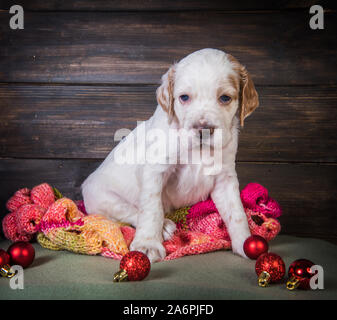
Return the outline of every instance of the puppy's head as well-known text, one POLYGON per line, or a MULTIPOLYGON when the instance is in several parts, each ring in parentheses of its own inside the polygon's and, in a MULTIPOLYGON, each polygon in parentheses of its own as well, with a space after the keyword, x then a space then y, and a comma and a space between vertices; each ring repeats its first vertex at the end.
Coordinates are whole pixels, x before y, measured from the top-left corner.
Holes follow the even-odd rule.
POLYGON ((195 136, 200 139, 201 130, 208 130, 211 142, 213 133, 215 129, 221 129, 222 145, 226 145, 231 138, 232 127, 235 123, 234 119, 237 113, 239 114, 241 126, 244 124, 244 119, 250 115, 258 106, 258 95, 250 76, 244 66, 239 63, 234 57, 219 50, 215 49, 202 49, 191 54, 184 58, 179 62, 170 67, 166 74, 162 76, 162 84, 157 90, 157 98, 158 102, 167 113, 169 121, 176 121, 180 127, 194 132, 195 136))

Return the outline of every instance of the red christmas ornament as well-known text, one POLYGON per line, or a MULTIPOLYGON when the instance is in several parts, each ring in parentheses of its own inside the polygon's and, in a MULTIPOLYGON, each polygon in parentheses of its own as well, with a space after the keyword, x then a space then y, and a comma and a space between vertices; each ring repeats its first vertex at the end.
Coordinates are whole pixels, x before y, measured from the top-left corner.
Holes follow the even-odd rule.
POLYGON ((265 253, 260 255, 256 262, 255 269, 256 273, 258 276, 258 284, 262 287, 266 287, 269 283, 273 283, 278 282, 284 277, 285 273, 285 264, 281 257, 274 253, 265 253))
POLYGON ((0 267, 4 267, 2 266, 7 265, 10 263, 10 258, 9 254, 5 251, 6 250, 0 249, 0 267))
POLYGON ((115 273, 113 281, 116 282, 120 282, 129 280, 130 281, 139 281, 144 279, 148 274, 150 272, 151 264, 147 256, 141 252, 137 251, 132 251, 124 255, 120 263, 120 270, 116 273, 115 273))
POLYGON ((245 254, 251 259, 256 259, 262 254, 268 252, 268 248, 269 248, 267 241, 262 237, 258 235, 252 235, 245 240, 243 247, 245 254))
POLYGON ((310 268, 315 264, 311 261, 306 259, 298 259, 291 263, 288 270, 288 276, 289 278, 286 285, 287 289, 292 290, 296 289, 297 288, 306 290, 310 289, 310 279, 313 275, 315 275, 310 272, 310 268))
POLYGON ((33 261, 35 257, 35 250, 33 246, 30 243, 22 241, 21 241, 13 243, 8 249, 7 252, 10 256, 11 264, 14 265, 19 265, 23 267, 24 268, 28 267, 33 261))
POLYGON ((9 263, 10 263, 10 256, 5 250, 1 249, 0 250, 0 276, 10 278, 14 276, 15 275, 11 270, 9 263))

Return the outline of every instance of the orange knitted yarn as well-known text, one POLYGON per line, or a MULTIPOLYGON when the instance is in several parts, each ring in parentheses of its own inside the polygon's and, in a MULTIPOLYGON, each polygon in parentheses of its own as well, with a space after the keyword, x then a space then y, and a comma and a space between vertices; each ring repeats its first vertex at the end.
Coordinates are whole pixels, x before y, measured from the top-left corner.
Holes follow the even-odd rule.
POLYGON ((126 254, 129 250, 122 233, 119 223, 114 222, 107 218, 103 216, 97 215, 89 215, 82 219, 84 223, 80 230, 87 232, 93 230, 97 232, 100 236, 102 240, 102 246, 118 254, 122 254, 122 255, 126 254))
POLYGON ((66 221, 74 222, 80 218, 85 216, 84 215, 81 211, 79 211, 75 203, 71 200, 67 198, 61 198, 52 204, 48 209, 41 221, 41 224, 47 223, 50 224, 54 223, 58 223, 66 221))
POLYGON ((50 223, 46 220, 40 223, 40 230, 44 233, 45 238, 40 236, 38 239, 39 243, 44 247, 55 250, 55 244, 57 249, 59 248, 77 253, 88 254, 99 254, 104 248, 119 255, 124 255, 129 251, 120 228, 120 224, 112 221, 104 216, 96 215, 90 215, 88 216, 81 217, 74 222, 70 222, 69 220, 63 220, 58 223, 54 220, 50 223), (50 243, 50 241, 52 244, 52 249, 50 243))

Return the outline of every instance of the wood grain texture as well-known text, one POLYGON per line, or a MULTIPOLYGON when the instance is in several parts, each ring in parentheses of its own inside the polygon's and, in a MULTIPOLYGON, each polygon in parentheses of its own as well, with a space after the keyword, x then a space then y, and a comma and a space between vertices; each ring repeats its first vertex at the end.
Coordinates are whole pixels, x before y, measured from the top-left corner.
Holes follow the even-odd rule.
POLYGON ((196 12, 130 12, 26 12, 25 17, 25 30, 11 30, 8 26, 8 15, 3 12, 0 16, 0 82, 31 82, 76 83, 154 84, 159 82, 161 76, 173 62, 196 50, 206 47, 212 47, 221 49, 232 54, 245 64, 257 85, 309 85, 336 84, 336 36, 337 24, 336 13, 325 13, 325 30, 311 30, 309 26, 309 14, 305 12, 273 12, 268 14, 260 13, 228 13, 221 11, 196 12))
MULTIPOLYGON (((148 0, 144 1, 136 0, 73 0, 6 0, 1 2, 0 9, 8 10, 13 4, 17 4, 22 5, 25 10, 34 11, 94 11, 107 10, 112 11, 133 10, 142 11, 149 10, 153 11, 174 10, 241 10, 272 10, 289 9, 308 8, 317 3, 317 1, 307 0, 261 0, 257 1, 245 0, 206 0, 148 0)), ((328 0, 320 0, 319 3, 323 8, 328 9, 336 8, 336 1, 328 0)))
POLYGON ((80 185, 114 146, 114 133, 119 128, 135 128, 137 120, 146 120, 153 112, 156 105, 154 92, 161 76, 173 62, 200 48, 211 47, 222 49, 234 55, 247 67, 257 87, 262 106, 247 120, 240 136, 237 170, 242 187, 249 182, 257 181, 267 187, 272 197, 279 201, 284 210, 281 220, 283 233, 323 238, 337 243, 337 223, 335 217, 337 201, 337 154, 336 121, 337 117, 336 38, 337 24, 336 1, 319 1, 325 10, 325 30, 311 30, 309 26, 310 15, 308 9, 316 1, 251 1, 151 0, 147 1, 97 0, 19 0, 15 1, 0 1, 0 217, 6 213, 5 202, 17 189, 26 186, 30 187, 45 181, 60 189, 65 195, 75 199, 80 199, 80 185), (8 25, 9 17, 8 8, 13 4, 22 4, 25 10, 25 30, 11 30, 8 25))
MULTIPOLYGON (((156 86, 129 87, 91 86, 46 86, 24 85, 0 85, 0 157, 41 158, 104 158, 117 143, 113 141, 115 132, 122 128, 133 129, 139 121, 148 119, 156 108, 155 92, 156 86)), ((260 106, 253 115, 246 119, 245 126, 241 131, 238 157, 239 161, 268 161, 337 162, 336 120, 337 116, 337 96, 336 87, 257 87, 260 97, 260 106)))
MULTIPOLYGON (((323 238, 337 241, 337 223, 336 214, 337 200, 336 196, 337 188, 337 165, 301 164, 270 164, 248 163, 238 163, 237 168, 241 189, 249 182, 258 182, 268 188, 271 196, 278 200, 283 209, 283 214, 280 220, 282 225, 282 233, 323 238)), ((75 199, 81 199, 80 185, 89 174, 99 165, 100 161, 90 160, 45 160, 1 159, 0 164, 0 211, 3 216, 6 211, 4 206, 7 199, 18 189, 22 187, 31 187, 45 181, 58 188, 65 196, 75 199)))

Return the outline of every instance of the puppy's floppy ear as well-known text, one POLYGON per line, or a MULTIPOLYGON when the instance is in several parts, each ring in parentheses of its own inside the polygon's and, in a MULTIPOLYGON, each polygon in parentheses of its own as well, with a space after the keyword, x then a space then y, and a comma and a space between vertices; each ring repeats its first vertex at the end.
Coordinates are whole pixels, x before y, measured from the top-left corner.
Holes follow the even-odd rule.
POLYGON ((175 115, 174 110, 174 99, 173 92, 174 88, 175 66, 176 65, 172 65, 169 69, 162 77, 162 83, 160 87, 159 86, 156 92, 158 104, 160 104, 164 111, 168 113, 169 124, 173 119, 175 115))
POLYGON ((243 128, 244 124, 244 119, 250 115, 259 105, 259 99, 253 82, 248 72, 245 67, 240 64, 240 75, 241 79, 240 84, 240 123, 243 128))

